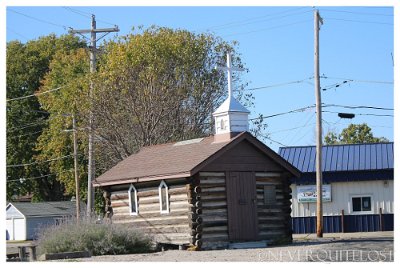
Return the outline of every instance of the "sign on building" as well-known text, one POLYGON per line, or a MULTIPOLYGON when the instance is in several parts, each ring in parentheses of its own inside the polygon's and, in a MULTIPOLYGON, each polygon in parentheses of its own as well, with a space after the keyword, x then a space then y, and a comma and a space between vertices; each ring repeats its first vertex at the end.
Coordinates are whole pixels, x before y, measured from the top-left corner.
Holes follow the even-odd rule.
MULTIPOLYGON (((317 200, 317 194, 316 185, 300 185, 302 186, 297 186, 297 199, 299 203, 314 202, 318 201, 317 200)), ((322 198, 323 202, 331 202, 331 185, 329 184, 327 185, 323 185, 322 188, 322 198)))

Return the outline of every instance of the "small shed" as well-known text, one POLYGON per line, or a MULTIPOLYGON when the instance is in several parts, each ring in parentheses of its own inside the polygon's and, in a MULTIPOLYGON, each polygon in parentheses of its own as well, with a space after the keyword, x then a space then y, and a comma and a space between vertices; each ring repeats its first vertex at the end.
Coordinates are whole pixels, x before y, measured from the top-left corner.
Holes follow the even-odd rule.
POLYGON ((23 202, 13 202, 8 204, 6 208, 6 240, 31 240, 37 238, 38 232, 42 227, 61 223, 63 221, 76 215, 75 206, 76 203, 71 201, 61 201, 57 202, 41 202, 37 203, 23 202))
MULTIPOLYGON (((248 118, 249 111, 233 97, 231 83, 228 83, 229 96, 213 114, 215 125, 215 135, 201 138, 145 147, 122 161, 94 180, 94 185, 105 190, 107 216, 112 216, 112 224, 125 224, 133 226, 143 232, 151 233, 157 242, 166 244, 185 245, 201 248, 227 248, 233 242, 261 241, 260 244, 270 243, 287 243, 292 241, 291 220, 291 194, 289 178, 300 175, 299 171, 267 146, 249 133, 248 118)), ((231 76, 230 56, 227 54, 227 64, 228 76, 231 76)))
MULTIPOLYGON (((386 231, 393 230, 394 219, 394 163, 393 142, 386 143, 354 144, 331 145, 322 147, 322 168, 324 232, 330 233, 335 232, 353 232, 386 231)), ((302 174, 299 178, 293 177, 291 186, 293 195, 292 202, 292 217, 294 233, 314 233, 316 226, 316 209, 315 146, 298 146, 296 147, 283 147, 278 151, 281 156, 300 170, 302 174)))

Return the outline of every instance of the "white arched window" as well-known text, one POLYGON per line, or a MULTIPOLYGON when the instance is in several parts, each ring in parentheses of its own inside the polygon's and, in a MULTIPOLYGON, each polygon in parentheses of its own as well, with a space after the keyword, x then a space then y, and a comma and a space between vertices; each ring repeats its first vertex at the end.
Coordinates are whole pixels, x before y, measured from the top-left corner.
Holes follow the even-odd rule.
POLYGON ((160 209, 160 213, 169 213, 169 202, 168 191, 168 187, 164 181, 161 181, 161 182, 159 186, 159 193, 160 209))
POLYGON ((137 191, 135 187, 134 187, 132 183, 128 191, 129 201, 130 216, 131 215, 138 215, 138 208, 137 195, 137 191))

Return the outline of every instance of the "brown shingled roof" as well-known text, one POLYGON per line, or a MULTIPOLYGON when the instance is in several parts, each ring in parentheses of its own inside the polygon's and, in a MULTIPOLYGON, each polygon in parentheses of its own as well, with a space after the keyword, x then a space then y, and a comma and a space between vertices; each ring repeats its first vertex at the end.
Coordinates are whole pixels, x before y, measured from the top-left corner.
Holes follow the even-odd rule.
POLYGON ((295 174, 298 170, 285 161, 277 154, 259 141, 247 132, 243 132, 230 140, 225 142, 214 143, 214 136, 180 142, 157 145, 142 148, 138 153, 134 154, 123 160, 100 176, 95 179, 94 186, 102 186, 126 183, 135 182, 142 180, 164 179, 182 177, 189 177, 196 173, 198 168, 204 165, 211 156, 219 155, 221 149, 230 147, 244 139, 248 140, 256 146, 260 147, 270 155, 272 154, 274 158, 279 157, 278 162, 290 171, 295 174))

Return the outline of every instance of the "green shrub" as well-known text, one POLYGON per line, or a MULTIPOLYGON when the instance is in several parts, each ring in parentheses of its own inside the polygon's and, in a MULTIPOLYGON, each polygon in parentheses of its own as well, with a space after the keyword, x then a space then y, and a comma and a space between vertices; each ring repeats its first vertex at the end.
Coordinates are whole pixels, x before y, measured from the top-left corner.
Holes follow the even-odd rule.
POLYGON ((93 255, 112 255, 138 253, 143 253, 152 251, 152 239, 148 236, 138 232, 131 227, 125 225, 105 224, 97 224, 89 222, 81 222, 78 224, 72 222, 56 226, 52 226, 42 229, 38 239, 38 249, 40 254, 49 253, 54 253, 78 251, 89 251, 93 255))

